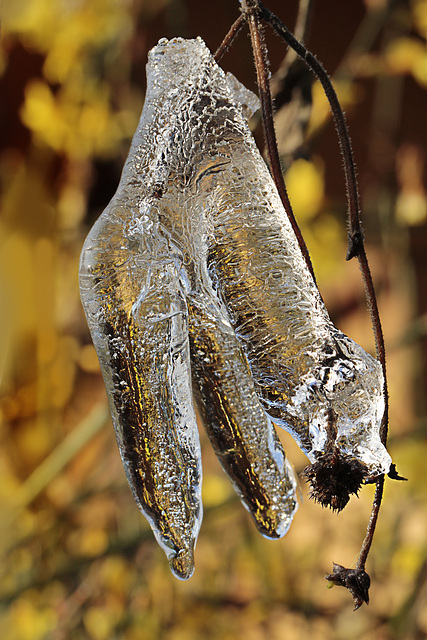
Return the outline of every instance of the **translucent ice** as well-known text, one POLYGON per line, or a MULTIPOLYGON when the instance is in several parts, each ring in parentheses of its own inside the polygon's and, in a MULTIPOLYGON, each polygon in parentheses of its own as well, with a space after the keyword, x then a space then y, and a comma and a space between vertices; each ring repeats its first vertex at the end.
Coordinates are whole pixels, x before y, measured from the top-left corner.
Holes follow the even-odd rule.
POLYGON ((127 476, 136 500, 169 558, 174 574, 186 579, 193 571, 193 550, 202 518, 200 453, 194 406, 196 402, 217 456, 262 534, 274 538, 286 534, 297 506, 294 477, 270 419, 289 431, 313 464, 307 474, 318 500, 340 510, 365 479, 388 472, 391 460, 378 435, 384 408, 382 371, 378 362, 333 326, 306 265, 274 185, 248 128, 247 117, 255 107, 255 97, 220 69, 201 40, 161 40, 148 56, 146 101, 117 192, 89 234, 82 252, 80 275, 81 296, 107 388, 116 433, 127 476))
MULTIPOLYGON (((222 72, 201 40, 188 41, 177 39, 169 42, 163 39, 149 54, 147 93, 144 108, 116 194, 91 231, 82 250, 80 278, 82 300, 105 381, 117 437, 126 473, 136 500, 170 560, 174 574, 187 579, 193 571, 193 551, 202 516, 200 493, 201 465, 194 404, 196 400, 215 451, 259 530, 269 538, 285 535, 297 507, 295 478, 270 420, 257 395, 245 351, 234 330, 228 313, 231 308, 219 288, 221 235, 227 210, 217 204, 223 174, 228 185, 242 153, 257 154, 245 119, 254 107, 255 97, 222 72)), ((250 176, 247 187, 238 176, 232 195, 238 209, 257 187, 250 176)))

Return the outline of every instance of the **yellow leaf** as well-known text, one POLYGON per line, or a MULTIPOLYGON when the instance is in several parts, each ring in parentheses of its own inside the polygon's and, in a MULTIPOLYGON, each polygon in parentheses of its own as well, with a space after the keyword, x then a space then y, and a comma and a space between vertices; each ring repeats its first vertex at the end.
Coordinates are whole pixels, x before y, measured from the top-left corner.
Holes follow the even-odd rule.
MULTIPOLYGON (((328 100, 324 92, 322 85, 318 81, 313 84, 313 105, 307 133, 308 138, 320 128, 323 127, 332 116, 328 100)), ((361 100, 361 89, 356 83, 343 80, 337 81, 333 80, 333 84, 342 108, 345 109, 361 100)))
POLYGON ((97 355, 95 349, 92 344, 81 347, 80 353, 78 361, 80 366, 83 371, 90 373, 99 373, 99 363, 97 355))
POLYGON ((38 603, 33 603, 30 598, 25 597, 21 597, 12 604, 10 616, 13 630, 11 638, 18 640, 43 640, 55 628, 57 621, 57 616, 53 608, 43 607, 38 606, 38 603))
POLYGON ((423 56, 418 57, 413 67, 412 72, 415 79, 420 85, 427 87, 427 49, 426 49, 423 56))
POLYGON ((103 156, 114 152, 124 134, 120 125, 118 116, 110 110, 108 87, 100 83, 96 84, 74 78, 74 82, 64 87, 54 96, 48 85, 40 80, 30 82, 26 87, 25 100, 21 113, 22 122, 32 131, 37 142, 47 146, 60 153, 65 153, 75 159, 82 159, 95 155, 103 156))
POLYGON ((424 224, 427 219, 427 199, 425 194, 421 192, 411 191, 402 191, 396 198, 395 212, 396 220, 401 226, 415 226, 424 224))
POLYGON ((67 125, 55 99, 50 89, 46 83, 40 80, 36 80, 29 83, 26 88, 25 95, 25 101, 21 111, 21 118, 24 124, 35 134, 36 140, 41 141, 57 151, 63 150, 64 144, 67 134, 67 125))
POLYGON ((73 555, 87 557, 94 557, 98 556, 104 552, 108 545, 108 537, 104 529, 88 527, 74 532, 69 537, 67 546, 73 555))
POLYGON ((107 607, 90 607, 84 615, 84 624, 90 636, 94 640, 107 640, 111 637, 117 622, 117 615, 107 607))

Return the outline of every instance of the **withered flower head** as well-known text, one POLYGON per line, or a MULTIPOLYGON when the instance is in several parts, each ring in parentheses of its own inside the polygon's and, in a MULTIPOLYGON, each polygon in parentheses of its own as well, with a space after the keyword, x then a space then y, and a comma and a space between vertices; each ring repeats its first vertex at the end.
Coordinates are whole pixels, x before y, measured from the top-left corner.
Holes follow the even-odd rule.
POLYGON ((364 603, 369 604, 369 597, 370 577, 366 572, 360 569, 348 569, 339 564, 333 563, 333 573, 325 575, 325 579, 338 586, 342 586, 348 589, 353 597, 355 606, 354 611, 355 611, 364 603))
POLYGON ((367 474, 366 466, 358 460, 342 454, 338 449, 334 450, 319 456, 318 460, 304 469, 302 475, 306 480, 310 482, 310 496, 324 507, 329 507, 333 510, 339 512, 346 506, 352 494, 357 495, 360 488, 367 474))

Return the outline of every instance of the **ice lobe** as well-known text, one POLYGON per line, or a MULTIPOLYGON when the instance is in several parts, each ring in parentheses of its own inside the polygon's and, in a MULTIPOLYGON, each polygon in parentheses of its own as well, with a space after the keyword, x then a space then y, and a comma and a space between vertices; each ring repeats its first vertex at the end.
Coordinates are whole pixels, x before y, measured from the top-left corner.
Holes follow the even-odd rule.
MULTIPOLYGON (((128 481, 141 511, 145 514, 177 577, 187 579, 194 570, 193 553, 202 518, 201 489, 202 470, 195 411, 196 400, 215 451, 259 530, 270 538, 280 537, 287 531, 297 507, 295 478, 269 417, 258 398, 243 344, 235 334, 229 314, 229 305, 219 288, 218 275, 209 263, 217 244, 218 225, 217 186, 233 164, 233 158, 251 137, 245 119, 256 106, 256 100, 240 85, 224 75, 201 40, 162 40, 149 54, 146 101, 116 193, 90 232, 83 247, 80 269, 81 297, 106 386, 117 439, 128 481)), ((249 195, 243 186, 232 193, 238 207, 249 195)))
POLYGON ((316 499, 340 510, 363 481, 389 471, 390 457, 378 438, 384 407, 383 382, 380 364, 332 324, 304 260, 269 173, 254 143, 246 120, 258 103, 247 90, 222 72, 201 40, 161 40, 148 56, 146 100, 116 194, 90 232, 82 251, 80 274, 81 297, 105 381, 119 447, 130 486, 157 539, 169 558, 172 570, 179 578, 189 578, 194 568, 193 553, 201 521, 201 459, 195 412, 196 402, 216 454, 260 532, 273 539, 287 532, 297 507, 295 479, 271 420, 290 431, 312 464, 306 472, 316 499))
MULTIPOLYGON (((246 122, 233 105, 232 96, 227 98, 227 87, 221 72, 210 60, 212 76, 216 87, 208 98, 202 90, 191 104, 186 125, 191 133, 182 147, 182 155, 188 162, 185 169, 187 206, 197 212, 194 235, 204 234, 199 260, 195 263, 206 285, 225 306, 236 336, 248 361, 257 393, 268 413, 276 423, 290 431, 312 463, 322 467, 322 457, 326 454, 327 472, 331 475, 358 474, 362 481, 389 471, 391 459, 379 438, 379 428, 384 410, 383 379, 380 364, 353 341, 333 326, 306 265, 269 173, 256 147, 246 122)), ((340 509, 348 496, 338 501, 340 509)), ((183 104, 188 105, 188 101, 181 95, 183 104)))

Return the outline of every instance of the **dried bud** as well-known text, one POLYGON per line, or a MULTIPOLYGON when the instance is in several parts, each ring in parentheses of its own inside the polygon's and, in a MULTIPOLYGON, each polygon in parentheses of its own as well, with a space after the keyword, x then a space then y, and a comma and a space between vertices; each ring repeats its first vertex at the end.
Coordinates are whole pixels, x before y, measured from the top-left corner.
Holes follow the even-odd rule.
POLYGON ((356 569, 348 569, 339 564, 333 563, 333 573, 325 575, 325 579, 329 581, 335 585, 342 586, 348 589, 353 597, 355 606, 354 611, 355 611, 364 603, 369 604, 369 597, 370 577, 365 571, 356 569))

